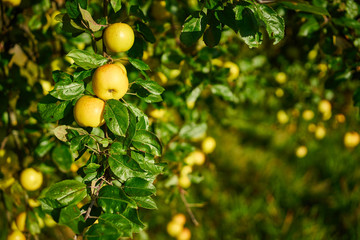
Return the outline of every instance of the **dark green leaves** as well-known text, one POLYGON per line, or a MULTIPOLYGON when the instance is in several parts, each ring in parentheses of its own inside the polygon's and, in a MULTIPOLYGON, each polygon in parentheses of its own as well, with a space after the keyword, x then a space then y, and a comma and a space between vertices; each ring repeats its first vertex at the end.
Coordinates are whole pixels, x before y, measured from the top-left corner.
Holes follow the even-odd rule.
POLYGON ((148 131, 144 130, 138 130, 133 138, 133 143, 132 141, 133 146, 141 151, 152 154, 152 155, 159 156, 161 155, 162 149, 160 142, 156 136, 152 133, 148 131))
POLYGON ((149 196, 155 193, 156 191, 155 186, 150 182, 144 179, 135 177, 130 179, 125 183, 124 188, 125 193, 126 193, 131 196, 137 196, 144 197, 149 196))
POLYGON ((322 15, 330 16, 329 12, 324 8, 316 6, 311 5, 311 4, 299 2, 284 2, 286 1, 279 3, 286 7, 293 10, 297 11, 301 11, 315 14, 322 15))
POLYGON ((61 171, 65 172, 69 171, 72 163, 73 163, 73 159, 72 155, 68 146, 66 145, 61 144, 54 148, 51 155, 53 160, 61 171))
POLYGON ((114 186, 104 186, 100 191, 98 201, 98 205, 107 213, 123 213, 128 205, 133 208, 137 208, 136 202, 127 196, 122 189, 114 186))
POLYGON ((69 57, 73 59, 76 65, 85 69, 86 70, 99 67, 107 63, 108 59, 98 54, 76 49, 71 51, 66 55, 69 57))
POLYGON ((80 94, 84 92, 85 89, 84 84, 83 82, 74 82, 70 83, 65 81, 61 81, 57 83, 56 83, 54 88, 50 93, 50 94, 58 99, 63 100, 71 100, 77 98, 80 94))
POLYGON ((38 104, 38 111, 43 121, 48 122, 54 122, 59 120, 63 118, 70 112, 71 108, 71 102, 69 101, 61 101, 49 95, 46 95, 38 104))
POLYGON ((79 234, 81 233, 85 225, 85 221, 84 218, 79 209, 76 205, 70 205, 66 207, 65 207, 62 209, 61 210, 59 220, 59 224, 62 224, 67 226, 71 228, 74 232, 74 233, 79 234))
POLYGON ((84 199, 87 194, 86 191, 86 185, 75 180, 64 180, 53 185, 46 191, 45 196, 41 201, 46 203, 52 207, 55 208, 61 207, 73 204, 77 204, 79 202, 84 199))
POLYGON ((125 105, 124 105, 120 102, 116 100, 108 100, 106 103, 104 117, 107 125, 111 132, 112 132, 116 135, 121 136, 125 136, 127 130, 129 125, 129 114, 128 110, 125 105))
POLYGON ((135 24, 135 29, 143 36, 145 40, 151 43, 155 43, 156 40, 154 35, 149 27, 144 23, 143 22, 137 21, 135 24))
POLYGON ((150 68, 146 63, 141 60, 132 58, 129 58, 129 61, 136 69, 146 71, 146 70, 150 70, 150 68))
POLYGON ((207 23, 207 17, 204 12, 195 12, 186 19, 180 36, 180 39, 185 45, 190 46, 197 42, 203 34, 205 30, 207 23))
POLYGON ((158 84, 157 82, 150 80, 148 80, 138 79, 134 81, 134 83, 139 85, 143 87, 145 89, 150 93, 153 94, 158 95, 162 94, 165 89, 158 84))

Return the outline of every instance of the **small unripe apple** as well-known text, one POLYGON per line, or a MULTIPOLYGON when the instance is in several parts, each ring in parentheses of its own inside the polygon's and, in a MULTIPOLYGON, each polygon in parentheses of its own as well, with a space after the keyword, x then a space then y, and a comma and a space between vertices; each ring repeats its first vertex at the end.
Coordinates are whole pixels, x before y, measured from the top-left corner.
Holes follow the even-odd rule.
POLYGON ((172 221, 181 225, 184 225, 186 221, 186 216, 184 214, 180 213, 179 213, 175 215, 174 215, 172 219, 172 221))
POLYGON ((177 240, 190 240, 191 238, 191 233, 190 229, 186 228, 183 228, 183 229, 179 235, 177 236, 177 240))
POLYGON ((172 221, 170 221, 167 225, 167 231, 170 236, 175 237, 179 235, 183 229, 183 225, 180 224, 176 222, 172 221))
POLYGON ((195 165, 200 165, 204 164, 206 158, 204 153, 198 150, 196 150, 188 155, 185 159, 184 162, 191 166, 197 164, 195 165))
POLYGON ((223 67, 225 68, 229 68, 229 71, 227 79, 228 82, 231 82, 238 78, 239 76, 240 71, 238 65, 236 63, 229 61, 228 61, 224 63, 223 67))
POLYGON ((208 137, 204 139, 202 143, 202 149, 204 153, 209 154, 213 152, 216 146, 216 140, 212 137, 208 137))
POLYGON ((25 230, 26 226, 25 227, 26 221, 26 212, 21 212, 16 218, 16 223, 18 230, 23 231, 25 230))
POLYGON ((313 111, 311 110, 305 110, 302 114, 302 116, 304 120, 309 121, 313 119, 315 115, 313 111))
POLYGON ((275 78, 276 82, 280 83, 278 84, 282 84, 286 83, 287 79, 287 77, 286 73, 282 72, 280 72, 276 74, 275 78))
POLYGON ((281 110, 277 112, 277 119, 280 124, 286 124, 289 120, 289 118, 285 111, 281 110))
POLYGON ((185 176, 191 173, 192 171, 192 167, 189 165, 184 166, 181 170, 180 175, 185 175, 185 176))
POLYGON ((127 24, 123 23, 114 23, 105 29, 103 39, 106 47, 109 51, 117 53, 119 52, 123 52, 127 51, 133 46, 135 38, 133 29, 127 24))
POLYGON ((92 78, 92 87, 94 92, 96 96, 104 100, 114 99, 118 100, 124 96, 128 90, 129 83, 128 78, 126 74, 122 68, 115 64, 107 64, 97 68, 92 78))
POLYGON ((296 155, 298 158, 302 158, 306 156, 308 151, 306 146, 299 146, 296 150, 296 155))
POLYGON ((359 133, 358 133, 354 131, 352 132, 347 132, 344 137, 344 145, 348 148, 353 148, 357 146, 360 142, 360 137, 359 133))
POLYGON ((191 182, 188 176, 186 175, 181 175, 178 181, 180 187, 185 188, 189 188, 191 186, 191 182))
POLYGON ((284 96, 284 92, 282 88, 277 88, 275 92, 275 95, 279 98, 283 97, 284 96))
POLYGON ((326 134, 326 130, 325 127, 320 125, 319 127, 318 125, 315 131, 315 137, 320 140, 321 139, 323 139, 324 138, 326 134))
POLYGON ((74 113, 74 117, 79 126, 84 127, 97 127, 101 126, 105 123, 104 116, 105 103, 103 100, 88 95, 84 95, 76 102, 73 113, 74 113))

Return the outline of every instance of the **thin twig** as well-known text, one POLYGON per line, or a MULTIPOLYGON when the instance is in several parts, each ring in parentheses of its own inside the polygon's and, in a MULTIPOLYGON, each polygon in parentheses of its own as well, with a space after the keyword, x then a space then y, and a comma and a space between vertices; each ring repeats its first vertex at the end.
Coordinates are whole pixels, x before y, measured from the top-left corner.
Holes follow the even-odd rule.
POLYGON ((180 188, 180 195, 183 202, 189 215, 190 215, 191 219, 195 226, 198 226, 199 224, 199 223, 196 219, 185 197, 185 190, 182 188, 180 188))
POLYGON ((90 216, 91 210, 94 205, 97 198, 99 194, 99 192, 105 180, 103 178, 98 186, 98 189, 97 190, 93 196, 92 200, 87 210, 84 220, 86 221, 90 216))
POLYGON ((6 144, 8 140, 8 136, 6 136, 1 143, 1 149, 0 147, 1 150, 4 149, 6 144))

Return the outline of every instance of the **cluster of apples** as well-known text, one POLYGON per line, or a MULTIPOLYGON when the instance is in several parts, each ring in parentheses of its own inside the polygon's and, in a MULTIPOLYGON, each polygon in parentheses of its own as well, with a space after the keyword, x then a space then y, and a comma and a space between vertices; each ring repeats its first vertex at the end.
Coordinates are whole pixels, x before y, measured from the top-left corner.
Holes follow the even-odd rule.
POLYGON ((191 232, 188 228, 184 227, 184 226, 186 222, 186 218, 184 214, 180 213, 179 213, 175 215, 174 215, 172 219, 167 225, 167 231, 170 236, 175 237, 176 237, 177 240, 190 240, 191 238, 191 232))
POLYGON ((188 188, 191 186, 191 182, 189 176, 189 175, 192 171, 192 167, 195 165, 199 165, 200 166, 204 164, 206 159, 206 158, 205 154, 209 154, 213 152, 215 150, 216 144, 216 140, 212 137, 208 136, 202 141, 201 148, 202 151, 198 150, 196 150, 190 153, 184 160, 184 161, 187 165, 183 166, 180 172, 180 175, 178 181, 179 186, 183 188, 188 188))
MULTIPOLYGON (((116 63, 104 65, 96 69, 92 78, 92 88, 96 96, 84 95, 76 102, 74 109, 74 117, 79 126, 86 127, 100 127, 105 123, 104 116, 105 101, 111 99, 118 100, 124 96, 128 90, 129 83, 125 66, 118 62, 114 62, 116 63)), ((115 53, 128 51, 134 45, 134 31, 128 24, 122 23, 115 23, 106 28, 103 35, 103 39, 107 50, 115 53)))

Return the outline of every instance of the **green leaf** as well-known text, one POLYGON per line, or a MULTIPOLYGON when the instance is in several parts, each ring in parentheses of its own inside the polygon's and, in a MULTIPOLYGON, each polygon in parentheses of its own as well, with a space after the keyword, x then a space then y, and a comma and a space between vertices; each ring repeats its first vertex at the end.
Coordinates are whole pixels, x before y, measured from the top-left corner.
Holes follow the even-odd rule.
POLYGON ((310 16, 306 22, 301 27, 298 33, 299 36, 307 37, 308 35, 313 33, 320 29, 320 25, 317 21, 315 17, 311 16, 310 16))
POLYGON ((138 177, 136 176, 142 177, 145 175, 144 170, 140 168, 139 164, 137 162, 130 158, 126 155, 112 155, 114 156, 109 156, 108 161, 111 170, 121 181, 125 181, 130 178, 133 177, 138 177))
POLYGON ((156 210, 157 208, 156 202, 149 196, 145 197, 132 197, 135 201, 139 207, 143 208, 148 209, 156 210))
POLYGON ((110 0, 110 3, 115 13, 119 11, 121 8, 122 7, 121 0, 110 0))
POLYGON ((259 27, 258 22, 255 16, 253 11, 247 7, 245 7, 241 5, 237 5, 234 9, 235 14, 235 18, 237 22, 238 27, 240 36, 249 47, 258 47, 262 42, 262 35, 259 31, 259 27))
POLYGON ((353 98, 354 106, 359 107, 360 107, 360 87, 358 87, 355 91, 353 95, 353 98))
POLYGON ((108 59, 98 54, 82 50, 74 49, 67 54, 67 56, 73 59, 76 65, 83 68, 87 70, 100 67, 108 62, 108 59))
POLYGON ((38 221, 37 217, 34 211, 28 211, 27 214, 26 218, 25 223, 26 228, 30 233, 35 235, 40 233, 41 231, 38 221))
POLYGON ((70 139, 67 139, 66 135, 68 134, 68 130, 73 130, 77 132, 81 135, 88 134, 87 131, 82 128, 76 128, 69 126, 63 125, 59 125, 61 126, 56 127, 53 132, 57 139, 61 140, 60 141, 66 142, 70 139))
POLYGON ((218 45, 219 41, 220 41, 221 35, 222 32, 220 28, 221 28, 220 24, 218 25, 212 25, 208 28, 206 30, 204 34, 203 39, 206 45, 211 48, 217 45, 218 45))
POLYGON ((79 35, 79 34, 84 32, 86 29, 81 26, 78 25, 74 20, 70 18, 69 14, 60 14, 55 18, 59 21, 62 22, 62 29, 64 32, 68 32, 73 34, 73 36, 79 35))
POLYGON ((207 124, 205 123, 198 124, 194 123, 190 123, 183 126, 180 131, 179 134, 180 137, 186 139, 197 138, 204 135, 206 133, 207 129, 207 124))
POLYGON ((155 43, 156 40, 154 35, 150 28, 144 23, 140 21, 136 21, 135 24, 135 29, 143 36, 145 40, 151 43, 155 43))
POLYGON ((183 27, 180 37, 181 42, 188 46, 190 46, 197 42, 203 34, 205 30, 207 23, 207 17, 205 13, 204 12, 200 12, 198 11, 189 16, 185 21, 183 27))
POLYGON ((200 95, 204 88, 203 84, 201 84, 199 85, 193 89, 187 98, 186 97, 186 102, 193 102, 195 103, 197 99, 200 95))
POLYGON ((127 149, 122 142, 113 142, 115 143, 111 144, 110 151, 110 155, 126 155, 127 153, 127 149))
POLYGON ((141 221, 138 214, 138 210, 134 208, 127 208, 123 213, 122 215, 126 217, 131 223, 133 223, 132 229, 133 227, 133 232, 140 232, 145 226, 141 221))
POLYGON ((65 206, 69 205, 76 204, 85 198, 87 194, 86 189, 86 185, 75 180, 66 180, 59 182, 52 185, 50 187, 46 193, 44 197, 55 201, 61 206, 65 206))
POLYGON ((236 32, 238 31, 238 27, 235 18, 235 14, 232 8, 228 6, 227 6, 223 9, 225 10, 215 11, 215 15, 216 19, 225 25, 229 26, 232 29, 236 32))
POLYGON ((264 4, 257 4, 256 7, 257 12, 259 17, 264 23, 267 31, 269 35, 270 39, 274 39, 274 44, 276 44, 280 42, 284 37, 285 26, 284 19, 279 15, 273 9, 268 6, 264 4))
POLYGON ((133 138, 133 143, 132 141, 133 146, 141 151, 157 156, 161 156, 162 150, 161 144, 158 138, 152 133, 148 131, 144 130, 138 130, 133 138))
POLYGON ((130 110, 129 113, 130 120, 129 122, 129 126, 127 130, 126 137, 124 141, 124 144, 126 148, 129 148, 131 144, 132 140, 136 133, 136 117, 134 113, 130 110))
POLYGON ((61 100, 71 100, 76 98, 85 91, 85 87, 83 82, 74 82, 70 83, 62 81, 61 81, 57 83, 56 83, 53 90, 51 92, 50 90, 50 95, 57 98, 61 100))
POLYGON ((109 213, 123 213, 127 207, 128 205, 133 208, 136 208, 137 206, 135 201, 128 197, 122 189, 118 187, 109 185, 101 188, 98 199, 97 201, 99 206, 103 209, 104 212, 109 213))
POLYGON ((52 77, 55 83, 62 82, 64 82, 71 83, 73 79, 72 80, 72 76, 67 73, 64 72, 59 70, 57 70, 52 72, 52 77))
POLYGON ((149 92, 156 95, 159 95, 163 93, 165 89, 159 85, 156 81, 149 80, 145 80, 140 78, 134 81, 134 83, 139 85, 141 86, 149 92))
POLYGON ((116 135, 125 137, 129 124, 129 114, 128 110, 125 105, 120 102, 116 100, 111 99, 106 102, 105 107, 104 118, 109 129, 112 132, 116 135))
POLYGON ((146 71, 146 70, 150 70, 150 68, 146 63, 139 59, 131 58, 129 58, 129 61, 136 69, 146 71))
POLYGON ((330 16, 329 12, 324 8, 316 6, 310 5, 312 4, 297 2, 286 2, 285 1, 278 3, 288 8, 297 11, 301 11, 315 14, 322 15, 330 16))
POLYGON ((70 170, 71 165, 73 162, 73 157, 68 146, 61 144, 54 148, 51 155, 53 160, 56 164, 60 170, 60 171, 67 172, 70 170))
POLYGON ((93 32, 96 32, 100 30, 104 26, 97 24, 99 23, 95 22, 91 15, 88 11, 84 9, 79 5, 79 9, 81 14, 84 21, 87 25, 89 29, 93 32))
POLYGON ((216 84, 211 86, 211 92, 216 95, 223 97, 225 100, 233 102, 237 102, 238 100, 238 99, 232 92, 228 86, 219 84, 216 84))
POLYGON ((55 145, 55 144, 56 143, 47 137, 43 137, 45 138, 41 138, 39 143, 37 147, 35 148, 35 152, 37 156, 42 157, 46 155, 55 145))
POLYGON ((121 237, 132 237, 132 232, 133 228, 131 223, 128 219, 121 215, 115 214, 104 213, 98 217, 99 223, 93 225, 85 235, 87 240, 113 240, 118 239, 121 237))
POLYGON ((50 95, 48 95, 41 99, 37 106, 39 114, 43 121, 48 122, 54 122, 59 120, 65 117, 71 110, 71 101, 62 101, 55 98, 50 95))
POLYGON ((94 71, 94 69, 84 70, 80 69, 82 68, 77 68, 75 72, 74 73, 74 81, 81 81, 92 76, 94 71))
POLYGON ((131 158, 135 160, 139 165, 141 169, 145 170, 147 173, 145 178, 148 179, 150 178, 151 179, 155 177, 157 175, 163 172, 163 168, 165 167, 155 164, 153 157, 151 159, 148 155, 144 156, 144 154, 133 151, 131 153, 131 158))
POLYGON ((142 197, 149 196, 156 193, 156 189, 154 185, 150 182, 144 179, 136 177, 132 178, 131 178, 125 182, 124 187, 124 192, 130 196, 140 196, 142 197))
POLYGON ((76 234, 80 234, 83 230, 85 226, 85 222, 84 218, 79 209, 76 205, 70 205, 60 210, 62 211, 60 211, 59 223, 67 226, 71 228, 76 234))
POLYGON ((76 152, 76 151, 80 152, 81 151, 85 148, 85 144, 89 141, 90 138, 89 135, 78 135, 80 136, 73 137, 70 142, 70 148, 72 152, 76 152))
POLYGON ((130 103, 128 103, 128 106, 130 110, 134 113, 137 118, 136 128, 139 129, 148 130, 149 126, 149 120, 147 115, 141 110, 134 105, 130 103))

